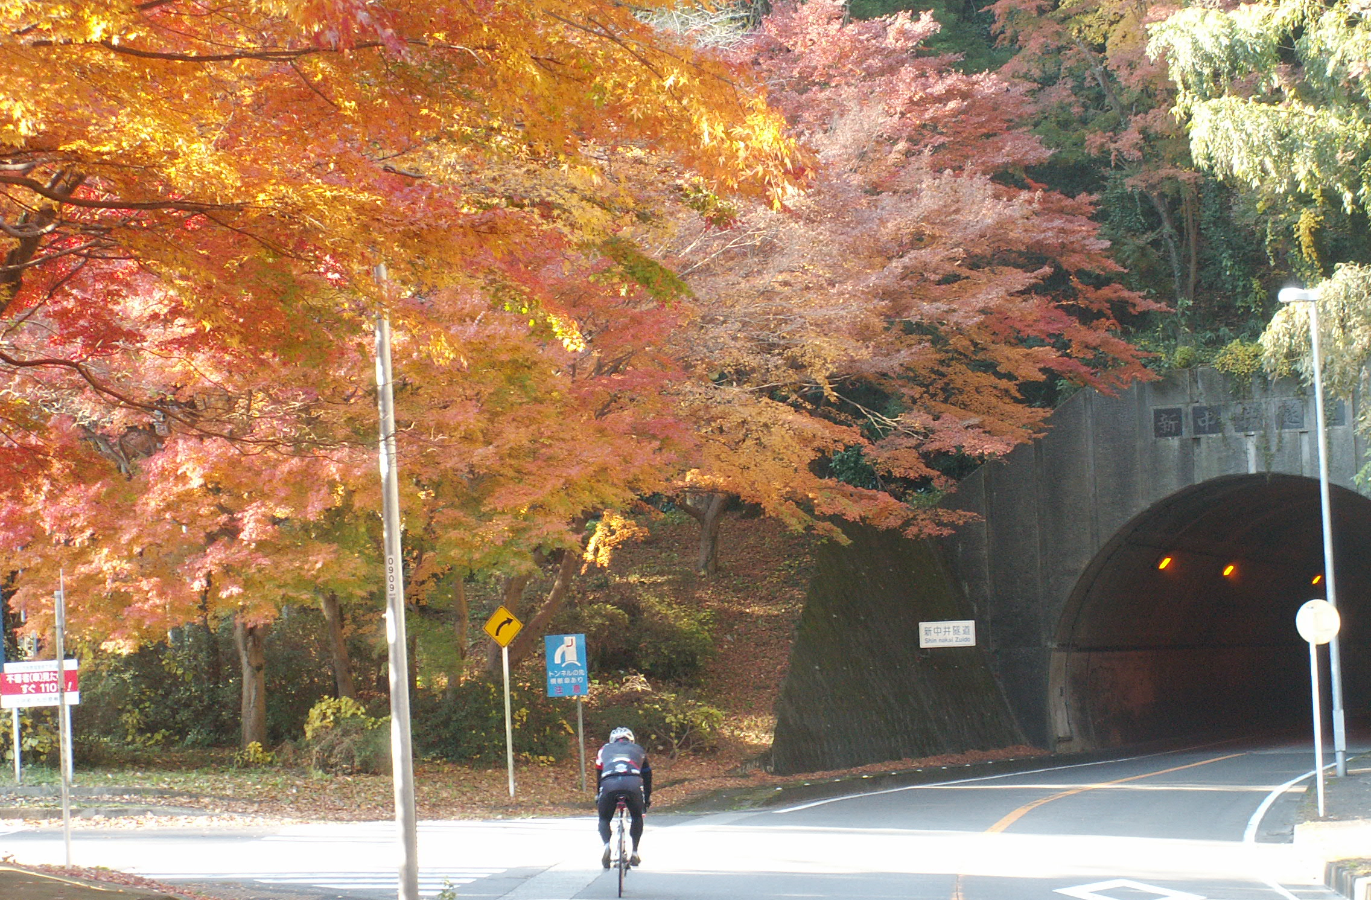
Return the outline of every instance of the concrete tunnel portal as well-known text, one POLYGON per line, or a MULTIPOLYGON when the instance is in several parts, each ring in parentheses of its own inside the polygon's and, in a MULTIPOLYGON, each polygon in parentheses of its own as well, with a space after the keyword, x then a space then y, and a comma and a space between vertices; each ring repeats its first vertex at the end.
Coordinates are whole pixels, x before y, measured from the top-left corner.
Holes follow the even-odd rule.
MULTIPOLYGON (((1190 735, 1253 733, 1310 725, 1309 647, 1295 631, 1295 613, 1306 600, 1325 597, 1319 481, 1302 476, 1264 473, 1218 477, 1177 491, 1131 519, 1108 540, 1081 575, 1064 606, 1050 651, 1048 682, 1051 725, 1058 749, 1118 746, 1190 735)), ((1351 719, 1371 704, 1368 650, 1371 646, 1371 500, 1336 485, 1331 488, 1336 600, 1343 620, 1339 641, 1345 704, 1351 719)), ((1321 652, 1324 695, 1328 694, 1328 654, 1321 652)))
MULTIPOLYGON (((982 466, 960 482, 948 505, 970 515, 949 534, 923 543, 872 529, 852 530, 852 544, 821 549, 778 707, 772 760, 777 772, 821 771, 875 762, 1024 744, 1056 752, 1092 751, 1182 740, 1292 733, 1308 737, 1311 720, 1308 646, 1295 630, 1295 612, 1309 599, 1325 597, 1318 447, 1312 392, 1290 379, 1236 379, 1211 369, 1178 370, 1113 395, 1083 389, 1054 411, 1042 437, 982 466), (925 650, 921 627, 949 620, 974 622, 974 645, 925 650)), ((1326 428, 1344 707, 1349 735, 1371 725, 1371 491, 1356 476, 1371 459, 1371 445, 1354 427, 1368 411, 1361 394, 1331 403, 1326 428)), ((1325 710, 1328 706, 1328 652, 1320 651, 1325 710)))

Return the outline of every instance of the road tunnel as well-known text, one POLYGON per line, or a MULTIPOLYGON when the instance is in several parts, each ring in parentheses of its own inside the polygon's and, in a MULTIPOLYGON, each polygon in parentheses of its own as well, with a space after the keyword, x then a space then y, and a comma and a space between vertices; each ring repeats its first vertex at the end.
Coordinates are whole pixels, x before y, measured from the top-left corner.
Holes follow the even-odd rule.
MULTIPOLYGON (((1065 606, 1049 656, 1050 719, 1059 750, 1104 748, 1171 738, 1265 732, 1310 722, 1309 651, 1295 629, 1296 610, 1308 599, 1325 597, 1319 481, 1294 475, 1262 474, 1222 476, 1178 491, 1133 518, 1106 543, 1080 577, 1065 606)), ((1371 500, 1335 485, 1331 498, 1336 600, 1343 620, 1339 642, 1345 706, 1350 720, 1371 708, 1371 500)), ((1320 662, 1327 686, 1328 653, 1322 652, 1320 662)))

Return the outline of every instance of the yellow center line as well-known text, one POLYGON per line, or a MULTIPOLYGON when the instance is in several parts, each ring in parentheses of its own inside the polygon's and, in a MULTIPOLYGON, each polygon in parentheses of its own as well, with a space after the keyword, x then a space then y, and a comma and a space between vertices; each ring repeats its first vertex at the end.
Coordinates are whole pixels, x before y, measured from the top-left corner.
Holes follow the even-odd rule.
POLYGON ((1029 812, 1050 802, 1092 790, 1111 787, 1133 781, 1167 774, 1238 757, 1245 754, 1237 753, 1157 771, 1141 774, 1112 781, 1085 785, 1053 794, 1023 806, 1006 815, 988 829, 986 833, 1000 833, 1029 812))

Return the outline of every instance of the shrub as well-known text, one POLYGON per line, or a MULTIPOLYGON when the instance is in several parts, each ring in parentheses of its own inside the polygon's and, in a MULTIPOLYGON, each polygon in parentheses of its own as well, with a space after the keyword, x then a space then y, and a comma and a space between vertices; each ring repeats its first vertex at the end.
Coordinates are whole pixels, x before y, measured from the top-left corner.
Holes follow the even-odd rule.
POLYGON ((273 744, 297 738, 302 734, 307 716, 319 699, 332 696, 335 690, 325 624, 320 610, 304 607, 287 607, 272 625, 265 642, 266 666, 265 670, 268 736, 273 744))
POLYGON ((236 678, 238 671, 230 630, 212 630, 196 624, 177 629, 171 641, 146 645, 131 653, 91 653, 82 659, 81 704, 73 709, 74 729, 81 740, 97 740, 144 748, 168 746, 208 747, 229 745, 237 739, 239 690, 236 678))
POLYGON ((1214 358, 1214 368, 1237 379, 1249 381, 1263 369, 1263 352, 1260 344, 1255 342, 1246 342, 1237 338, 1219 350, 1214 358))
MULTIPOLYGON (((471 679, 453 685, 439 697, 421 695, 415 702, 414 730, 416 750, 425 756, 453 761, 494 763, 505 759, 506 746, 503 691, 502 686, 480 679, 471 679)), ((566 722, 557 704, 545 696, 545 685, 516 681, 511 686, 512 727, 515 752, 523 756, 559 758, 567 752, 569 736, 575 732, 566 722)))
POLYGON ((683 752, 703 752, 715 749, 723 720, 723 711, 686 693, 652 689, 645 679, 630 677, 620 686, 602 691, 591 717, 594 733, 606 734, 615 726, 624 725, 632 729, 640 744, 651 751, 662 752, 675 756, 683 752))
MULTIPOLYGON (((82 703, 73 710, 75 730, 81 739, 141 749, 231 747, 237 743, 240 732, 241 672, 230 621, 211 626, 198 622, 175 628, 169 640, 145 645, 130 653, 92 652, 82 658, 82 703)), ((319 611, 295 606, 273 625, 266 642, 266 668, 268 743, 275 745, 301 736, 310 709, 319 698, 332 695, 334 689, 326 629, 319 611)), ((378 669, 370 646, 360 638, 349 642, 360 692, 372 689, 366 675, 378 669)))
POLYGON ((712 619, 708 612, 698 608, 673 604, 643 592, 634 597, 579 604, 571 614, 557 623, 567 633, 586 633, 590 670, 597 674, 637 672, 658 680, 687 683, 695 679, 715 652, 712 635, 712 619))
POLYGON ((389 717, 379 718, 367 715, 365 709, 353 699, 346 698, 322 698, 309 711, 305 725, 304 749, 311 767, 320 771, 375 774, 388 774, 391 769, 389 730, 389 717))
POLYGON ((265 750, 259 742, 254 741, 234 755, 234 765, 241 768, 256 768, 274 765, 276 761, 275 756, 272 752, 265 750))
MULTIPOLYGON (((23 757, 50 764, 57 762, 59 747, 58 719, 55 708, 29 708, 20 710, 20 751, 23 757)), ((7 710, 0 718, 0 759, 13 764, 13 715, 7 710)))

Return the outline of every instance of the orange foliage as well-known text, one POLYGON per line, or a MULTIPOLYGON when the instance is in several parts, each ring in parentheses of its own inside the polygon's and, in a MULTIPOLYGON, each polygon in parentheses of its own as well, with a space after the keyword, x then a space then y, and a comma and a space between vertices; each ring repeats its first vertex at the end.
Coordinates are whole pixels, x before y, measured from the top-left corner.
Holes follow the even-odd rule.
POLYGON ((0 6, 0 383, 0 560, 21 572, 17 599, 36 612, 45 605, 60 566, 89 606, 72 617, 94 633, 150 634, 206 608, 266 619, 276 603, 325 587, 356 596, 374 572, 375 438, 370 326, 382 308, 393 320, 408 536, 417 569, 439 551, 456 567, 527 565, 531 550, 576 543, 576 520, 651 488, 681 431, 665 413, 659 385, 676 367, 640 339, 670 328, 674 316, 595 249, 638 214, 639 199, 605 173, 605 147, 643 147, 688 169, 717 191, 781 192, 791 177, 793 144, 736 68, 702 57, 641 23, 627 6, 608 0, 473 0, 469 2, 228 0, 214 4, 47 0, 0 6))

